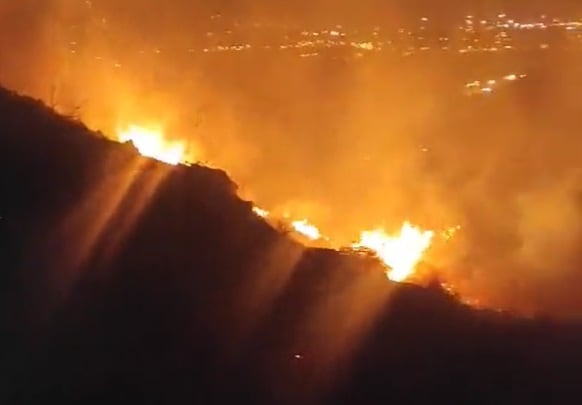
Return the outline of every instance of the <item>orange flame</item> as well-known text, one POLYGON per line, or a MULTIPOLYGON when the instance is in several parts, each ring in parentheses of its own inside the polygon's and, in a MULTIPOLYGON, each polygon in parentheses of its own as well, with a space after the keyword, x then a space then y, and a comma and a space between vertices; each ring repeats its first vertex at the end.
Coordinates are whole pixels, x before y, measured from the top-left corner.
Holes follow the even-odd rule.
POLYGON ((123 143, 131 141, 140 154, 172 165, 176 165, 184 161, 185 147, 183 143, 179 142, 171 142, 166 140, 161 130, 142 127, 134 125, 131 125, 126 129, 119 131, 118 136, 119 141, 123 143))
POLYGON ((296 220, 291 223, 292 228, 298 233, 304 236, 313 241, 321 239, 321 234, 318 228, 314 225, 309 222, 305 219, 300 220, 296 220))
POLYGON ((253 210, 254 213, 260 217, 265 218, 269 217, 270 213, 266 210, 256 206, 254 206, 252 210, 253 210))
MULTIPOLYGON (((387 273, 388 279, 399 282, 403 281, 411 276, 426 250, 430 247, 434 235, 434 231, 424 231, 405 221, 398 235, 392 236, 379 229, 362 232, 358 243, 351 245, 355 248, 366 248, 375 253, 390 269, 387 273)), ((165 140, 162 131, 133 125, 131 125, 126 129, 118 132, 118 138, 120 142, 132 142, 140 154, 172 165, 176 165, 184 161, 185 147, 182 142, 172 142, 165 140)), ((291 227, 294 231, 311 241, 317 241, 322 239, 320 229, 306 219, 295 220, 291 221, 288 215, 283 216, 288 219, 291 227)), ((252 210, 258 217, 268 218, 272 215, 267 210, 254 206, 252 210)), ((449 240, 460 227, 447 229, 442 235, 449 240)))
POLYGON ((391 270, 387 271, 387 276, 390 280, 400 282, 405 280, 413 274, 416 266, 420 261, 425 251, 430 247, 434 233, 433 231, 424 231, 419 228, 412 225, 408 222, 404 222, 399 234, 393 236, 386 234, 384 230, 380 229, 362 232, 361 237, 359 242, 352 246, 356 248, 366 248, 374 252, 391 270))

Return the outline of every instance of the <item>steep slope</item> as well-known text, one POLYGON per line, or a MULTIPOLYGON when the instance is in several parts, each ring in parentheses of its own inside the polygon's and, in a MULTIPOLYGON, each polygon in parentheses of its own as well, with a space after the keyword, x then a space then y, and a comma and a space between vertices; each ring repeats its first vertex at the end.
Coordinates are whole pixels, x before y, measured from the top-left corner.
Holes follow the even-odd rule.
POLYGON ((302 403, 331 402, 360 403, 399 399, 408 403, 449 401, 493 403, 525 403, 555 401, 577 392, 582 368, 582 327, 539 320, 521 320, 505 314, 466 308, 435 285, 427 288, 388 282, 374 259, 329 250, 304 248, 254 215, 251 204, 236 197, 236 187, 222 171, 196 166, 170 166, 139 156, 130 145, 117 144, 87 130, 81 123, 58 116, 37 102, 0 89, 0 305, 1 373, 0 394, 5 403, 56 403, 197 402, 302 403))

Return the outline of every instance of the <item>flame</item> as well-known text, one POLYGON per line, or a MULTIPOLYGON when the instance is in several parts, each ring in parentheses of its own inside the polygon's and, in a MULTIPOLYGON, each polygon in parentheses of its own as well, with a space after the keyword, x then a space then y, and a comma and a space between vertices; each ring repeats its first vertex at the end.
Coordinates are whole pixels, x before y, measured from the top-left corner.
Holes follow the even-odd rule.
POLYGON ((265 218, 269 217, 270 213, 270 212, 266 210, 256 206, 255 205, 252 209, 253 212, 260 217, 265 218))
MULTIPOLYGON (((288 224, 294 231, 312 241, 316 241, 322 239, 322 235, 318 227, 313 224, 306 219, 295 220, 291 220, 291 216, 287 211, 282 214, 283 221, 288 224)), ((267 219, 271 217, 271 212, 265 209, 261 208, 257 206, 253 206, 252 211, 258 216, 262 218, 267 219)))
POLYGON ((352 246, 356 248, 366 248, 374 252, 391 270, 387 272, 387 276, 390 280, 399 282, 403 281, 411 276, 424 253, 430 246, 434 235, 434 231, 424 231, 419 228, 412 225, 408 222, 404 222, 399 234, 392 236, 387 234, 384 230, 380 229, 362 232, 361 237, 359 242, 352 246))
POLYGON ((292 228, 298 233, 306 237, 311 240, 317 240, 321 238, 321 234, 318 228, 305 219, 301 219, 303 220, 298 220, 291 222, 292 228))
MULTIPOLYGON (((394 236, 389 235, 382 229, 371 230, 362 232, 358 243, 352 245, 353 248, 365 248, 372 251, 391 269, 387 273, 388 279, 399 282, 404 281, 411 276, 426 250, 430 247, 434 235, 434 231, 424 231, 408 222, 404 222, 399 234, 394 236)), ((171 142, 164 139, 163 132, 159 130, 142 127, 135 125, 131 125, 126 129, 118 132, 118 140, 123 143, 131 141, 140 154, 172 165, 176 165, 184 161, 185 147, 182 142, 171 142)), ((294 231, 312 241, 323 239, 319 228, 306 219, 295 220, 291 221, 289 216, 286 212, 283 217, 290 222, 290 226, 294 231)), ((252 210, 258 217, 269 218, 272 214, 267 210, 254 205, 252 210)), ((442 235, 448 241, 460 227, 458 226, 445 230, 442 235)))
MULTIPOLYGON (((384 230, 380 229, 362 232, 358 243, 351 245, 355 248, 365 248, 374 252, 391 270, 386 273, 390 280, 400 282, 410 277, 414 272, 416 266, 425 252, 430 246, 434 235, 434 231, 424 231, 408 222, 404 222, 399 234, 394 236, 386 234, 384 230)), ((163 132, 159 130, 142 127, 135 125, 131 125, 126 129, 118 132, 118 138, 119 142, 132 142, 140 154, 172 165, 176 165, 184 161, 185 147, 182 142, 171 142, 164 139, 163 132)), ((320 229, 306 219, 295 220, 291 221, 289 216, 286 212, 283 217, 290 221, 291 228, 299 234, 312 241, 323 239, 320 229)), ((254 205, 252 210, 258 217, 267 218, 271 215, 269 211, 254 205)), ((443 233, 443 237, 448 241, 460 227, 447 228, 443 233)))
POLYGON ((130 125, 127 129, 119 131, 118 136, 119 141, 123 143, 131 141, 140 154, 172 165, 176 165, 184 161, 185 147, 183 143, 179 142, 171 142, 166 140, 161 130, 147 128, 134 125, 130 125))
MULTIPOLYGON (((363 248, 373 252, 391 269, 387 272, 387 276, 390 280, 398 282, 406 280, 413 274, 416 267, 431 244, 435 232, 430 230, 423 230, 405 221, 398 235, 389 235, 382 229, 371 230, 362 232, 358 243, 352 244, 351 248, 358 249, 363 248)), ((328 238, 324 237, 318 227, 314 225, 306 219, 292 220, 290 215, 286 211, 282 216, 293 230, 311 241, 325 240, 334 245, 328 238)), ((252 211, 258 216, 266 219, 271 217, 271 212, 257 206, 253 206, 252 211)), ((455 226, 442 231, 442 235, 448 242, 461 227, 455 226)))

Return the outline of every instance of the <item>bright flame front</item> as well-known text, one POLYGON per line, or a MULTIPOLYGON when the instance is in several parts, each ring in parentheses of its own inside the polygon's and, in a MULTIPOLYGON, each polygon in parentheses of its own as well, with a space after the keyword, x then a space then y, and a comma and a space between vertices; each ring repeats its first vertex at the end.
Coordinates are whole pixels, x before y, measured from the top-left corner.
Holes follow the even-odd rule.
POLYGON ((297 220, 292 222, 291 225, 296 232, 306 237, 311 240, 317 240, 321 238, 321 234, 318 228, 314 225, 308 222, 308 221, 304 219, 302 220, 297 220))
POLYGON ((131 141, 140 154, 175 166, 184 160, 185 148, 184 144, 180 142, 171 142, 164 139, 163 133, 159 130, 146 128, 134 125, 130 125, 127 129, 120 131, 118 135, 119 141, 124 143, 131 141))
POLYGON ((254 213, 260 217, 265 218, 269 217, 270 213, 266 210, 256 206, 254 206, 252 210, 253 210, 254 213))
MULTIPOLYGON (((358 243, 351 245, 355 248, 365 248, 375 253, 390 269, 387 273, 388 279, 399 282, 403 281, 411 276, 426 250, 430 247, 434 235, 434 231, 424 231, 405 221, 398 235, 389 235, 382 229, 371 230, 362 232, 358 243)), ((165 139, 162 131, 134 125, 130 125, 127 129, 118 132, 118 138, 120 142, 132 142, 140 154, 172 165, 176 165, 184 161, 185 155, 185 145, 180 142, 172 142, 165 139)), ((319 228, 306 219, 290 221, 288 214, 283 216, 288 219, 293 230, 311 241, 317 241, 323 238, 319 228)), ((270 211, 254 206, 253 212, 264 219, 270 217, 270 211)), ((460 227, 455 227, 444 232, 442 236, 449 240, 460 227)))
POLYGON ((391 268, 386 274, 390 280, 399 282, 404 280, 412 275, 416 266, 421 259, 424 253, 430 246, 434 235, 434 231, 424 231, 405 221, 398 235, 388 235, 384 230, 380 229, 362 232, 361 237, 359 242, 352 246, 356 248, 366 248, 374 252, 385 264, 391 268))

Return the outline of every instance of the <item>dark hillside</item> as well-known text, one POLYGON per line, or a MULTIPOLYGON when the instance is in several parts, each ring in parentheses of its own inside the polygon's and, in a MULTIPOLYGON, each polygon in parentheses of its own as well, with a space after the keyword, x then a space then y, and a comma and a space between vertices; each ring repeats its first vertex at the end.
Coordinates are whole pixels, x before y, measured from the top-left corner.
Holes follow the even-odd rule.
POLYGON ((236 187, 224 172, 202 167, 170 166, 139 156, 131 146, 111 142, 70 119, 59 117, 39 103, 0 89, 0 399, 3 404, 79 403, 307 403, 326 402, 359 404, 368 402, 437 403, 575 403, 582 374, 582 327, 548 320, 522 320, 506 314, 468 309, 436 286, 426 288, 388 282, 373 259, 322 249, 305 249, 253 214, 251 204, 236 197, 236 187))

